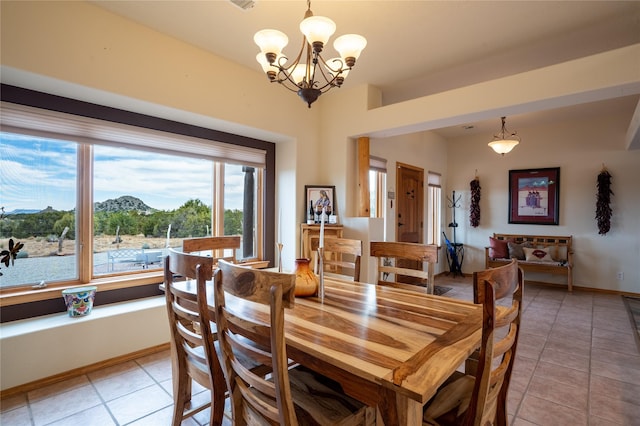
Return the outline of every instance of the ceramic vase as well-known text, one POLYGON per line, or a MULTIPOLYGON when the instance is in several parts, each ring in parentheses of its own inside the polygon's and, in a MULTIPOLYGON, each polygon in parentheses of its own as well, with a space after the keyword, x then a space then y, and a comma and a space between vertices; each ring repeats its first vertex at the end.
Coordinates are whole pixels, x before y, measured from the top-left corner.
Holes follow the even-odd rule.
POLYGON ((310 267, 310 260, 306 258, 300 258, 295 260, 295 273, 296 277, 295 284, 295 296, 311 296, 316 295, 319 281, 318 276, 314 274, 314 273, 310 267))
POLYGON ((87 315, 91 312, 93 305, 97 288, 96 286, 88 286, 86 287, 63 289, 62 294, 66 304, 69 317, 79 317, 87 315))

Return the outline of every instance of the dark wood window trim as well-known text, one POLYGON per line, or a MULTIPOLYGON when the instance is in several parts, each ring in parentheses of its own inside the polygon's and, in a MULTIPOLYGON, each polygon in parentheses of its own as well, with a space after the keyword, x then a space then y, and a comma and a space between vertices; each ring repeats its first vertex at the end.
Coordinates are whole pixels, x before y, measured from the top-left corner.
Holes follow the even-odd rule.
MULTIPOLYGON (((8 102, 113 122, 203 139, 265 150, 266 172, 263 188, 264 194, 264 224, 275 223, 275 144, 266 141, 147 115, 110 107, 5 84, 0 84, 0 100, 8 102)), ((2 322, 65 311, 59 291, 55 299, 49 293, 43 298, 25 303, 11 303, 9 294, 1 298, 2 314, 0 319, 2 322)), ((107 290, 104 297, 96 298, 96 304, 112 303, 146 297, 160 294, 157 283, 107 290)), ((275 239, 273 226, 263 226, 263 247, 264 259, 273 264, 274 256, 275 239)))

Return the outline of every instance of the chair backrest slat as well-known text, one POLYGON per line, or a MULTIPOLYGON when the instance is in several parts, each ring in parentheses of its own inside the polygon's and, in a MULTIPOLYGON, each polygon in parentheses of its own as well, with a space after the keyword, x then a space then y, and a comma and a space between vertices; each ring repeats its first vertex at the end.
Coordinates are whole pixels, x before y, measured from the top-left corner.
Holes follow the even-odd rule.
MULTIPOLYGON (((326 237, 324 240, 324 260, 323 258, 324 271, 330 273, 348 277, 356 281, 360 280, 362 248, 362 240, 344 238, 326 237)), ((314 272, 319 273, 318 269, 319 261, 318 257, 319 237, 314 236, 310 238, 310 247, 314 260, 314 272)))
POLYGON ((182 243, 183 252, 188 253, 192 253, 196 252, 205 253, 214 259, 214 265, 221 259, 229 261, 233 263, 237 263, 236 250, 240 248, 241 244, 241 236, 236 235, 234 236, 218 236, 210 237, 188 238, 184 239, 182 243))
POLYGON ((376 283, 403 288, 415 289, 422 287, 429 293, 433 293, 435 266, 438 261, 438 246, 404 242, 370 242, 370 255, 377 258, 376 265, 376 283), (426 271, 422 268, 424 263, 428 263, 426 271))

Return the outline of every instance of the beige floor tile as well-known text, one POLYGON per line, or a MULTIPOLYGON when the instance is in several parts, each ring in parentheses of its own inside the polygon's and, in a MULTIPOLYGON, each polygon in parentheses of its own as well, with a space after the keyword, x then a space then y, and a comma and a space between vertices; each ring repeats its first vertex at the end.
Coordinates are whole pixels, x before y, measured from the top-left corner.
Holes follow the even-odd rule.
POLYGON ((612 347, 608 349, 596 348, 592 349, 591 356, 593 360, 607 362, 614 364, 624 365, 629 368, 640 370, 640 355, 623 353, 616 351, 616 347, 612 347))
POLYGON ((29 401, 32 402, 58 394, 82 387, 88 386, 90 383, 87 377, 83 375, 50 385, 28 392, 27 396, 29 401))
POLYGON ((107 406, 119 424, 126 424, 158 411, 171 405, 173 402, 170 396, 158 385, 154 385, 116 399, 112 401, 107 402, 107 406))
POLYGON ((580 354, 572 354, 552 348, 545 348, 540 356, 540 360, 548 363, 555 364, 562 367, 574 369, 579 371, 588 372, 590 367, 590 359, 588 355, 580 354))
POLYGON ((515 426, 539 426, 535 423, 533 423, 523 419, 516 417, 513 422, 512 425, 515 426))
POLYGON ((137 368, 126 371, 120 374, 103 379, 94 383, 94 386, 104 401, 109 401, 152 385, 156 382, 139 366, 137 368))
POLYGON ((153 362, 146 363, 142 364, 142 368, 155 380, 158 382, 161 382, 171 378, 171 361, 169 357, 163 357, 165 358, 158 359, 153 362))
POLYGON ((570 329, 566 327, 562 327, 554 326, 550 332, 548 338, 551 341, 567 341, 572 342, 577 341, 579 346, 578 350, 582 351, 586 351, 590 348, 591 342, 591 333, 590 329, 585 332, 580 331, 575 329, 570 329))
POLYGON ((549 401, 585 412, 588 408, 587 404, 588 400, 588 387, 584 386, 576 386, 547 379, 543 377, 534 376, 531 381, 527 390, 527 395, 535 396, 549 401))
POLYGON ((526 395, 518 412, 517 417, 538 425, 549 426, 553 425, 562 426, 566 425, 577 426, 587 426, 587 416, 586 412, 574 409, 531 395, 526 395))
POLYGON ((591 394, 590 401, 590 414, 604 419, 626 425, 636 425, 640 424, 640 405, 632 404, 622 400, 608 397, 600 393, 594 393, 591 394))
POLYGON ((115 426, 116 424, 104 405, 98 405, 98 406, 90 408, 81 412, 74 414, 47 425, 48 426, 67 426, 90 425, 111 426, 115 426))
POLYGON ((35 426, 39 426, 47 424, 100 405, 102 402, 92 386, 90 384, 50 396, 46 398, 40 399, 30 404, 31 409, 35 426))
POLYGON ((517 411, 523 398, 524 394, 514 389, 510 388, 508 392, 507 399, 507 413, 510 415, 514 415, 517 411))
MULTIPOLYGON (((172 421, 173 415, 173 408, 174 407, 170 406, 165 408, 154 413, 144 417, 129 424, 128 426, 147 426, 170 425, 172 421)), ((199 426, 198 422, 191 418, 182 421, 181 426, 199 426)))
POLYGON ((589 426, 624 426, 623 423, 616 422, 598 417, 598 416, 591 415, 589 418, 589 426))
POLYGON ((534 372, 534 377, 544 378, 548 380, 581 387, 588 387, 589 383, 589 373, 542 361, 537 364, 536 370, 534 372))
POLYGON ((517 354, 510 383, 510 389, 521 393, 525 393, 537 364, 537 360, 532 360, 528 358, 521 357, 517 354))
POLYGON ((582 355, 589 355, 591 348, 591 342, 570 337, 566 335, 564 338, 550 335, 545 348, 553 349, 567 353, 569 355, 577 354, 582 355))
POLYGON ((640 383, 640 370, 621 365, 613 364, 609 362, 595 360, 591 360, 591 374, 605 377, 629 383, 635 384, 640 383))
POLYGON ((593 329, 593 337, 596 338, 606 339, 618 342, 627 343, 635 343, 635 337, 633 333, 632 328, 624 329, 614 331, 610 330, 602 329, 595 327, 593 329))
POLYGON ((616 380, 592 374, 590 380, 590 387, 592 397, 600 395, 622 401, 637 405, 640 405, 640 383, 630 383, 616 380))
POLYGON ((629 355, 634 355, 639 356, 640 352, 635 342, 624 342, 602 338, 594 337, 592 341, 592 349, 602 349, 609 350, 629 355))
POLYGON ((127 372, 132 370, 141 369, 140 365, 134 361, 129 361, 127 362, 121 363, 92 372, 87 375, 91 381, 95 383, 95 382, 113 377, 127 372))
POLYGON ((26 405, 24 406, 18 407, 11 410, 3 411, 0 415, 0 425, 23 426, 32 426, 31 415, 30 417, 29 409, 26 405))

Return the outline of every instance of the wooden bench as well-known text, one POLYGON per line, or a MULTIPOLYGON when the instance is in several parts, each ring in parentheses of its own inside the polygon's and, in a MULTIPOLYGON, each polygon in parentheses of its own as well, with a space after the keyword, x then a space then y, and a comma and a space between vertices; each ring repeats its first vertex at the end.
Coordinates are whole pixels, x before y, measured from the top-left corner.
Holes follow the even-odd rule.
MULTIPOLYGON (((552 257, 553 261, 548 261, 528 260, 518 259, 519 266, 525 271, 563 275, 567 277, 568 292, 572 292, 573 280, 572 272, 573 264, 572 236, 545 236, 513 234, 502 234, 494 233, 493 239, 521 244, 527 243, 532 248, 547 249, 552 257)), ((485 247, 485 268, 502 266, 507 264, 512 260, 509 258, 492 258, 490 255, 490 247, 485 247)))

